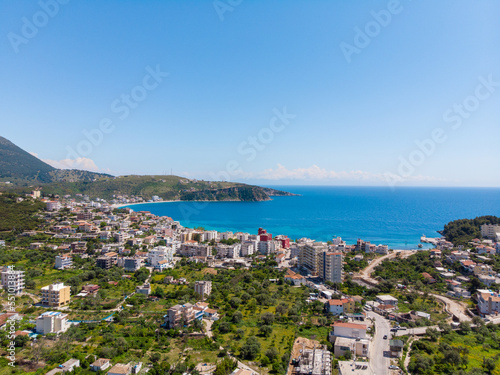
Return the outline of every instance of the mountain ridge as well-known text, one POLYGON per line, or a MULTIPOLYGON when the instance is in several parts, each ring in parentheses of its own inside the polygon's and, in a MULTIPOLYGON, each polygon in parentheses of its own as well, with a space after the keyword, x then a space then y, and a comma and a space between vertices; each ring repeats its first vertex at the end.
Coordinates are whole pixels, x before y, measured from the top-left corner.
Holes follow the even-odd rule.
POLYGON ((10 184, 0 184, 0 188, 27 192, 34 186, 42 186, 44 194, 65 196, 63 195, 85 194, 92 198, 112 199, 113 197, 121 195, 141 197, 147 201, 156 195, 164 200, 189 200, 193 201, 202 200, 225 201, 259 201, 270 200, 272 196, 282 196, 295 195, 287 192, 258 186, 232 182, 195 180, 183 177, 170 175, 164 176, 147 175, 143 176, 135 175, 116 176, 88 171, 72 169, 58 169, 53 167, 25 151, 10 141, 0 136, 0 182, 9 180, 10 184))

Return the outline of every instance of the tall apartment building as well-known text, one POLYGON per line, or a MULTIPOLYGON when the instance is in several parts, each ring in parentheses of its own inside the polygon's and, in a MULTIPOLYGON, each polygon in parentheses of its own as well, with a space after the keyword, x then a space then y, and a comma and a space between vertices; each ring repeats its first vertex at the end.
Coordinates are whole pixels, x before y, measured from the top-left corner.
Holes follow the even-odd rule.
POLYGON ((167 255, 166 251, 166 247, 162 246, 159 246, 149 251, 148 255, 147 256, 147 260, 148 264, 154 267, 157 267, 160 261, 166 260, 167 255))
POLYGON ((225 259, 226 258, 237 258, 240 256, 241 248, 241 244, 237 243, 237 244, 230 245, 218 244, 215 249, 217 258, 225 259))
POLYGON ((127 257, 123 257, 125 258, 119 258, 117 264, 119 267, 123 267, 125 271, 130 272, 134 272, 136 271, 142 267, 142 262, 143 262, 141 258, 127 257))
POLYGON ((191 257, 196 256, 200 256, 204 257, 212 255, 212 247, 208 245, 205 245, 193 243, 183 243, 178 251, 179 255, 184 256, 191 257))
POLYGON ((307 269, 313 276, 318 276, 320 269, 320 258, 321 254, 328 251, 328 247, 326 244, 319 242, 315 242, 311 243, 308 243, 301 247, 299 252, 298 265, 303 268, 307 269))
POLYGON ((241 242, 247 241, 249 237, 249 233, 238 232, 236 233, 235 234, 236 238, 241 242))
POLYGON ((64 283, 55 283, 57 284, 52 284, 41 288, 42 304, 48 306, 57 307, 61 307, 69 304, 70 300, 70 286, 65 286, 64 283))
POLYGON ((261 240, 258 244, 258 248, 260 253, 264 255, 267 255, 272 254, 276 252, 276 245, 275 241, 269 240, 263 241, 261 240))
POLYGON ((487 238, 489 239, 496 240, 498 236, 499 238, 500 236, 500 225, 496 225, 484 224, 482 225, 481 226, 481 234, 483 238, 487 238))
POLYGON ((227 232, 222 232, 219 234, 220 240, 226 240, 231 239, 235 237, 233 233, 234 232, 229 231, 227 232))
POLYGON ((246 241, 241 244, 241 255, 242 257, 246 257, 251 255, 254 254, 255 246, 253 241, 246 241))
POLYGON ((55 257, 55 268, 58 269, 66 269, 72 267, 72 257, 68 255, 59 255, 55 257))
POLYGON ((324 281, 328 281, 336 283, 341 283, 343 279, 343 254, 339 252, 323 252, 320 257, 319 271, 320 275, 319 275, 324 281))
POLYGON ((191 303, 187 303, 183 305, 177 305, 173 306, 169 309, 164 317, 166 326, 170 329, 179 328, 190 325, 195 319, 195 312, 194 307, 191 303))
POLYGON ((113 235, 114 238, 120 243, 124 243, 129 237, 128 233, 124 232, 115 232, 113 235))
POLYGON ((319 276, 325 281, 338 282, 342 282, 343 272, 343 255, 339 252, 330 252, 326 244, 319 242, 315 242, 311 243, 307 243, 299 248, 299 254, 298 265, 303 268, 304 268, 314 276, 319 276))
POLYGON ((94 218, 94 214, 92 212, 84 211, 85 212, 81 212, 77 213, 77 220, 92 220, 94 218))
POLYGON ((114 261, 111 257, 105 256, 101 256, 96 259, 96 266, 103 269, 110 269, 114 263, 114 261))
POLYGON ((211 242, 210 241, 218 239, 217 238, 217 231, 206 231, 201 234, 200 239, 202 242, 207 241, 211 242))
POLYGON ((199 294, 202 300, 203 300, 209 295, 210 295, 212 288, 212 282, 210 281, 196 281, 195 284, 194 289, 195 293, 199 294))
POLYGON ((56 312, 48 311, 40 315, 36 320, 36 332, 45 335, 49 333, 55 333, 64 332, 68 329, 70 325, 67 318, 68 314, 64 314, 60 312, 56 312))
POLYGON ((17 271, 12 268, 7 267, 9 266, 4 266, 1 275, 1 282, 4 289, 10 294, 19 294, 24 290, 25 284, 24 271, 17 271))

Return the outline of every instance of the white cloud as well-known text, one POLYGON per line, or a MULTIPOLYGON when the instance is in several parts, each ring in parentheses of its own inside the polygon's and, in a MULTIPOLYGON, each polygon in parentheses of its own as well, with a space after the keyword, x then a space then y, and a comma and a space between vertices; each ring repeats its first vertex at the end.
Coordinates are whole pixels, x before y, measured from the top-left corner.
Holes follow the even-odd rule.
POLYGON ((46 159, 41 159, 46 163, 56 168, 61 169, 77 169, 86 170, 94 172, 101 172, 100 168, 97 166, 93 160, 85 157, 79 157, 81 158, 73 159, 54 160, 46 159))
POLYGON ((289 169, 281 164, 277 164, 277 168, 270 168, 259 172, 249 173, 245 172, 235 173, 237 177, 249 179, 274 180, 272 181, 285 180, 312 181, 355 181, 378 182, 387 182, 388 178, 394 178, 398 183, 405 182, 431 182, 444 181, 444 179, 420 175, 405 177, 396 176, 390 173, 374 173, 360 170, 348 171, 340 171, 328 170, 315 165, 305 168, 301 168, 289 169))

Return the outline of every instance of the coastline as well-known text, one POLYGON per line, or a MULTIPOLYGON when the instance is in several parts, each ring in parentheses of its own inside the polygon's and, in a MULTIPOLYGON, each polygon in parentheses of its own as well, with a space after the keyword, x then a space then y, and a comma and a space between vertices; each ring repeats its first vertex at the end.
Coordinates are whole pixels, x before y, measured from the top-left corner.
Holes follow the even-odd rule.
POLYGON ((255 201, 233 200, 167 200, 163 201, 147 202, 130 203, 124 204, 114 204, 110 206, 114 208, 112 209, 122 208, 130 206, 146 204, 170 203, 180 202, 184 202, 188 203, 193 202, 206 202, 210 203, 211 202, 215 203, 224 202, 250 202, 254 203, 271 201, 274 200, 270 198, 265 200, 255 201))
MULTIPOLYGON (((115 208, 122 208, 126 207, 146 204, 169 203, 175 203, 184 202, 188 203, 195 202, 211 202, 215 203, 220 202, 244 202, 246 201, 236 200, 215 201, 213 200, 170 200, 168 201, 144 202, 136 203, 132 203, 120 205, 111 205, 115 208)), ((396 243, 392 248, 390 244, 389 246, 390 251, 423 251, 431 249, 435 247, 429 246, 425 246, 422 248, 415 247, 405 248, 402 243, 396 243)), ((209 230, 215 230, 221 232, 227 231, 233 229, 223 228, 212 228, 209 230)), ((196 223, 190 223, 185 227, 189 228, 193 227, 197 225, 196 223)), ((324 242, 327 240, 316 240, 324 242)), ((201 222, 200 224, 202 227, 203 225, 201 222)), ((165 216, 164 214, 159 216, 165 216)), ((266 202, 264 201, 258 201, 261 202, 266 202)), ((270 201, 269 199, 265 201, 270 201)))

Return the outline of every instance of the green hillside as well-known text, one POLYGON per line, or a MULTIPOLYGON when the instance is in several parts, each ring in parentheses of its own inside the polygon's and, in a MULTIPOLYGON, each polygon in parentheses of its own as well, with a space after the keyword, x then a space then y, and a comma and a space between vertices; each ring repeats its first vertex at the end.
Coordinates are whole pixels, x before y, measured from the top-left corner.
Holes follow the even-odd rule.
POLYGON ((53 167, 25 151, 8 140, 0 136, 0 181, 8 181, 17 186, 29 186, 35 184, 40 184, 64 181, 72 182, 75 181, 91 181, 106 177, 111 177, 110 175, 75 169, 68 170, 64 169, 57 169, 53 167))
POLYGON ((500 224, 500 218, 493 216, 481 216, 474 219, 461 219, 452 221, 444 226, 444 230, 441 232, 447 240, 457 245, 466 245, 475 238, 481 238, 481 225, 486 224, 493 224, 497 225, 500 224))
POLYGON ((9 231, 13 229, 20 230, 35 229, 41 220, 33 215, 37 213, 45 207, 44 203, 39 201, 35 201, 13 194, 2 194, 0 197, 0 232, 5 231, 9 231), (22 198, 22 201, 18 202, 17 198, 22 198))
POLYGON ((16 179, 26 180, 36 182, 51 182, 52 178, 50 173, 56 170, 55 168, 40 160, 34 156, 23 150, 8 140, 0 136, 0 177, 17 180, 16 179))
POLYGON ((43 187, 44 193, 61 195, 72 194, 86 194, 93 198, 98 197, 110 199, 118 195, 139 196, 149 200, 154 194, 165 200, 230 200, 257 201, 268 200, 271 195, 292 195, 288 193, 266 188, 238 183, 226 182, 217 182, 193 180, 177 176, 144 176, 130 175, 108 178, 102 178, 96 181, 62 182, 48 184, 43 187))
POLYGON ((33 186, 42 186, 44 194, 67 195, 84 194, 94 198, 110 199, 118 195, 139 196, 147 200, 156 195, 165 200, 225 200, 258 201, 269 200, 271 196, 293 195, 288 193, 272 189, 238 183, 199 181, 176 176, 126 176, 114 177, 110 175, 81 170, 56 169, 30 154, 4 138, 0 136, 0 183, 0 190, 8 190, 23 193, 29 192, 33 186), (7 180, 10 184, 4 184, 7 180))

